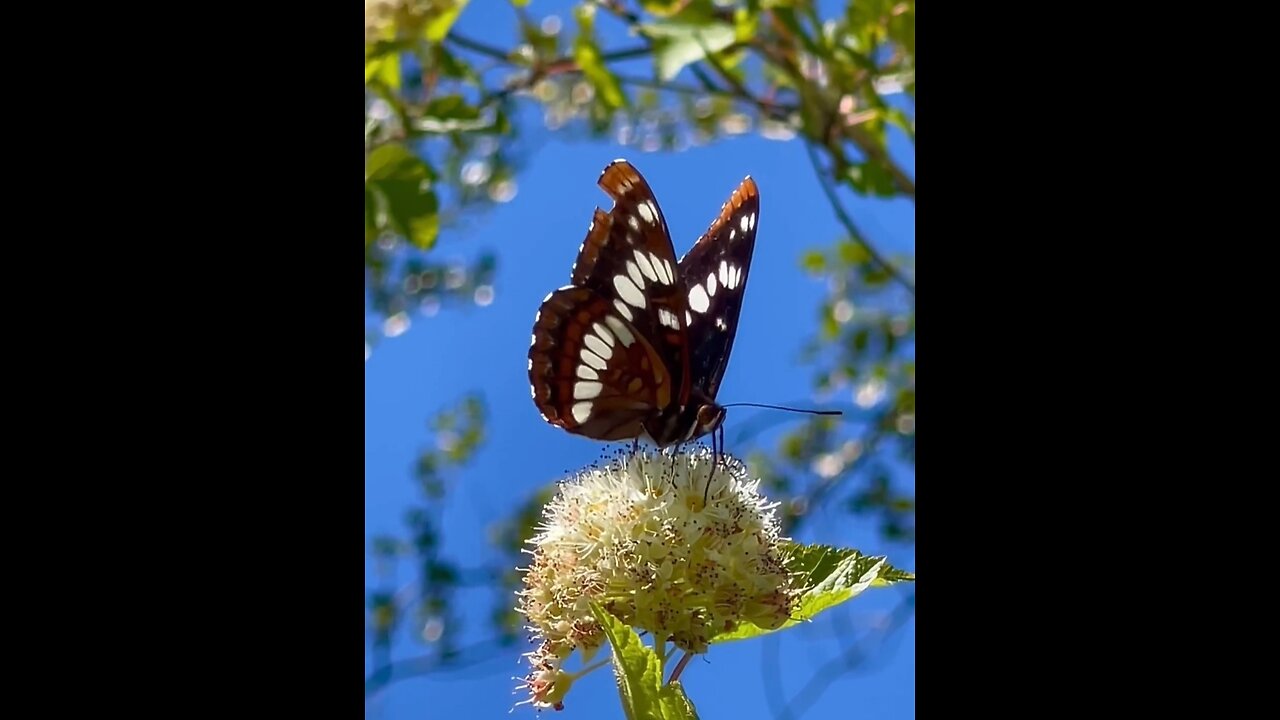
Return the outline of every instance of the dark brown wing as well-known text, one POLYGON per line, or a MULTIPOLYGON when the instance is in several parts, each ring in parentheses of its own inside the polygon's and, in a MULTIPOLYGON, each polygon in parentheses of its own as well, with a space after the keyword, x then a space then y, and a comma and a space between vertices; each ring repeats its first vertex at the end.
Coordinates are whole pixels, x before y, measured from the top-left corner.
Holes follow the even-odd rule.
POLYGON ((687 301, 686 319, 690 362, 689 384, 714 400, 725 371, 735 337, 753 252, 759 215, 759 192, 754 181, 748 176, 739 184, 708 229, 679 263, 678 272, 687 301))
POLYGON ((529 354, 529 375, 533 400, 546 421, 573 433, 604 441, 632 439, 641 435, 643 420, 670 403, 673 392, 672 379, 656 349, 632 323, 625 319, 612 298, 607 298, 588 288, 569 286, 551 293, 543 302, 535 321, 529 354))

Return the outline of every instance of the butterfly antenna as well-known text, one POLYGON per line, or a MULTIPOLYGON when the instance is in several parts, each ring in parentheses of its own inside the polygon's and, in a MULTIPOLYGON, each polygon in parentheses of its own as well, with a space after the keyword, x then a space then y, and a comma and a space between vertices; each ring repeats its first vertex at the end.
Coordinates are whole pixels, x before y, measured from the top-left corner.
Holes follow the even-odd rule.
POLYGON ((754 407, 782 410, 786 411, 818 415, 835 416, 840 416, 844 413, 839 410, 815 410, 789 407, 785 406, 766 404, 746 402, 728 404, 721 406, 725 408, 741 406, 754 407))

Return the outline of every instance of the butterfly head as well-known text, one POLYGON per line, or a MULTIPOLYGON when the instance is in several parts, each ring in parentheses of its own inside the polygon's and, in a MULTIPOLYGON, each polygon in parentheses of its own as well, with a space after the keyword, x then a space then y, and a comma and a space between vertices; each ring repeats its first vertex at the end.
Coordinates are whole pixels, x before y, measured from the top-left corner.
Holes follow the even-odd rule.
POLYGON ((717 430, 723 424, 727 409, 699 391, 695 390, 688 404, 681 406, 674 406, 667 411, 655 414, 645 425, 645 431, 653 442, 661 448, 698 439, 717 430))
POLYGON ((693 437, 700 437, 714 431, 720 427, 724 421, 727 411, 724 407, 714 402, 710 402, 699 407, 697 411, 693 437))

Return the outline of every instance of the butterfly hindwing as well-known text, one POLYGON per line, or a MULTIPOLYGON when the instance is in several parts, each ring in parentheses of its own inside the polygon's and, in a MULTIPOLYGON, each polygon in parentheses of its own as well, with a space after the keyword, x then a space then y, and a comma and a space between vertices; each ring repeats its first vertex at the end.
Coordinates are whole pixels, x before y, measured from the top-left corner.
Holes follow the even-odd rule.
POLYGON ((529 355, 529 371, 533 400, 546 420, 573 433, 607 441, 635 438, 640 434, 643 420, 670 403, 673 392, 670 376, 652 344, 631 323, 623 318, 612 302, 589 288, 569 286, 551 293, 540 308, 534 328, 529 355))
POLYGON ((679 263, 678 271, 686 297, 686 320, 690 351, 690 384, 711 399, 715 398, 725 371, 735 337, 753 252, 759 215, 759 192, 754 180, 748 177, 739 184, 708 229, 679 263))

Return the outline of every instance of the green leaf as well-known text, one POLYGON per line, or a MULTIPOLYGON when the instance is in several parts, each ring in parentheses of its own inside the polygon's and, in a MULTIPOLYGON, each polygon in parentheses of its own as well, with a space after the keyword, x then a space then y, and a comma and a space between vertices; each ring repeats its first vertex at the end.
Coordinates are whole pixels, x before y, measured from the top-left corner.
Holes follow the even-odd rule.
POLYGON ((893 197, 899 193, 891 175, 879 162, 867 161, 850 165, 844 176, 845 180, 857 191, 861 194, 872 197, 893 197))
POLYGON ((791 618, 775 630, 762 629, 746 621, 735 630, 713 637, 711 643, 745 639, 778 631, 810 620, 821 612, 851 599, 870 587, 886 587, 898 582, 915 581, 914 574, 892 567, 883 556, 865 556, 853 549, 841 549, 820 545, 803 545, 788 543, 789 567, 794 572, 802 573, 805 577, 800 601, 791 618))
POLYGON ((662 686, 659 690, 659 700, 663 720, 699 720, 695 708, 685 693, 681 684, 677 682, 662 686))
POLYGON ((439 42, 445 37, 467 4, 470 0, 453 0, 452 5, 441 11, 427 22, 425 28, 425 38, 431 42, 439 42))
POLYGON ((584 5, 574 10, 579 27, 579 33, 574 43, 573 58, 606 107, 611 110, 627 106, 627 100, 619 81, 605 66, 593 35, 594 6, 584 5))
POLYGON ((612 660, 617 686, 627 720, 641 720, 689 717, 697 717, 689 714, 668 714, 668 708, 677 708, 680 700, 688 702, 680 690, 678 696, 673 696, 671 692, 663 693, 660 660, 655 652, 643 643, 633 629, 593 602, 590 608, 602 627, 613 649, 612 660))
POLYGON ((377 81, 394 91, 399 91, 401 84, 401 74, 400 57, 398 51, 379 55, 366 61, 365 78, 366 83, 377 81))
POLYGON ((413 123, 415 128, 426 132, 437 133, 445 133, 459 131, 471 131, 491 129, 494 124, 493 118, 483 118, 479 108, 469 105, 460 94, 442 96, 432 100, 424 110, 424 116, 413 123))
POLYGON ((801 265, 803 269, 811 273, 818 274, 824 272, 827 266, 826 257, 823 251, 819 250, 808 250, 802 257, 801 265))
POLYGON ((376 239, 379 230, 377 219, 379 203, 379 199, 375 194, 374 190, 366 184, 365 191, 365 218, 366 222, 365 233, 365 245, 366 247, 376 239))
POLYGON ((669 21, 640 25, 645 34, 654 39, 654 58, 659 80, 670 81, 687 65, 700 61, 710 53, 720 52, 735 42, 736 34, 734 26, 720 22, 693 22, 683 19, 679 21, 669 21))
POLYGON ((422 160, 401 144, 389 143, 374 150, 369 156, 366 167, 366 190, 380 199, 375 224, 380 228, 389 227, 420 249, 428 249, 433 246, 439 230, 438 199, 431 187, 435 175, 422 160))

